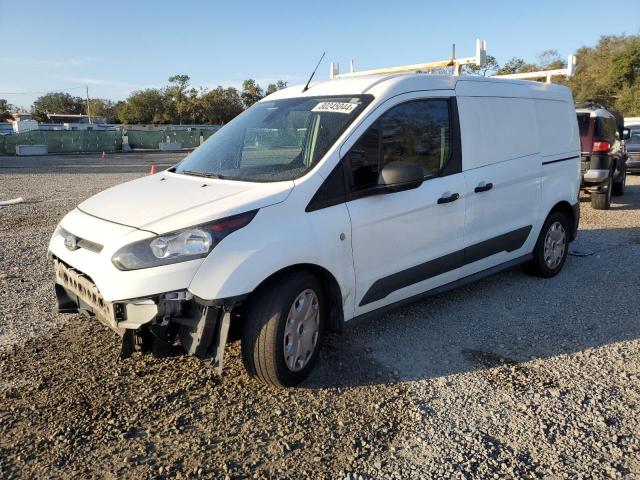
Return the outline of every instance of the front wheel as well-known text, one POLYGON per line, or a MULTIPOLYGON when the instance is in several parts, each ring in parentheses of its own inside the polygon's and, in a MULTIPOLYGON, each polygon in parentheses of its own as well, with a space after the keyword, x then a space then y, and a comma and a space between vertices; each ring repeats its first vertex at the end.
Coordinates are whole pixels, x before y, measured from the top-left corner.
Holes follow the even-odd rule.
POLYGON ((528 270, 533 274, 540 277, 549 278, 558 274, 562 268, 566 260, 569 246, 569 223, 566 216, 559 212, 552 212, 547 218, 541 230, 533 252, 534 257, 528 265, 528 270))
POLYGON ((323 334, 324 296, 322 286, 315 276, 306 272, 297 272, 285 277, 279 277, 263 285, 251 300, 244 323, 241 342, 243 361, 249 374, 271 385, 282 387, 294 386, 304 380, 310 372, 316 362, 323 334))

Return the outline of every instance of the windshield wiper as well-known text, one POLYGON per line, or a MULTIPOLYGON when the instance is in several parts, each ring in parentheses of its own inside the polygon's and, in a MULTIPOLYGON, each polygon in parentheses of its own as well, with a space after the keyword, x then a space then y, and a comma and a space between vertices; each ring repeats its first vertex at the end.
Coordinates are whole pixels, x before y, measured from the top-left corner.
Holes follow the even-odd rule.
POLYGON ((187 170, 183 170, 181 173, 185 175, 200 177, 206 178, 219 179, 224 179, 227 177, 213 173, 201 172, 187 170))

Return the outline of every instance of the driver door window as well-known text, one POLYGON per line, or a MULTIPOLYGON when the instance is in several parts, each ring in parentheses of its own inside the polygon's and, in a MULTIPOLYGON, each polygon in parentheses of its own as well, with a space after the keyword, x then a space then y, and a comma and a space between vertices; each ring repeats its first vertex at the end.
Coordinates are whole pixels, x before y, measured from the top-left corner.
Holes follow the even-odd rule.
POLYGON ((351 173, 352 190, 360 190, 374 187, 377 183, 380 169, 388 163, 396 161, 415 163, 422 167, 425 178, 437 176, 449 160, 451 149, 451 137, 449 103, 448 99, 430 99, 413 101, 398 105, 385 112, 360 138, 347 154, 347 166, 351 173))

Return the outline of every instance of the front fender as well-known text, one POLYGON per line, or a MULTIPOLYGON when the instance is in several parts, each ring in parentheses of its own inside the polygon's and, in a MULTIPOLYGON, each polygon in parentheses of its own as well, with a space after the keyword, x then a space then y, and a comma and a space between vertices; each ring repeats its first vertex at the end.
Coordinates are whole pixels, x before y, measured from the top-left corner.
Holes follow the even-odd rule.
POLYGON ((265 280, 278 271, 296 264, 312 264, 324 268, 333 275, 341 289, 345 319, 353 317, 353 301, 355 284, 350 237, 350 222, 346 206, 341 204, 308 213, 303 210, 306 203, 297 201, 295 195, 284 203, 261 209, 248 226, 233 233, 216 246, 200 267, 190 284, 189 291, 206 302, 249 294, 265 280))

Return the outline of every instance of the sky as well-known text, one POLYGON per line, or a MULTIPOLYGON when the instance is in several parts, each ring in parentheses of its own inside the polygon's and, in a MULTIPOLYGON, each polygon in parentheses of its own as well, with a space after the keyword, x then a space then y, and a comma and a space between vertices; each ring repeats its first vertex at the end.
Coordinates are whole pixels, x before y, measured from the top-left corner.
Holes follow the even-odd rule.
POLYGON ((450 56, 451 44, 455 43, 458 57, 473 56, 476 37, 487 41, 487 52, 503 63, 514 55, 533 62, 543 50, 557 49, 563 58, 580 47, 594 45, 602 34, 640 34, 640 0, 621 0, 604 9, 602 0, 561 1, 557 0, 512 1, 410 1, 396 0, 359 2, 342 0, 253 2, 249 0, 229 2, 182 0, 124 1, 116 0, 102 1, 0 0, 0 97, 27 109, 40 94, 50 91, 63 91, 83 97, 86 84, 91 97, 121 100, 135 90, 166 85, 168 77, 174 74, 189 74, 193 86, 211 88, 221 85, 239 87, 244 79, 253 78, 263 86, 281 79, 293 84, 304 83, 323 52, 326 56, 316 75, 317 79, 328 79, 330 61, 339 62, 344 72, 352 58, 358 70, 445 59, 450 56))

